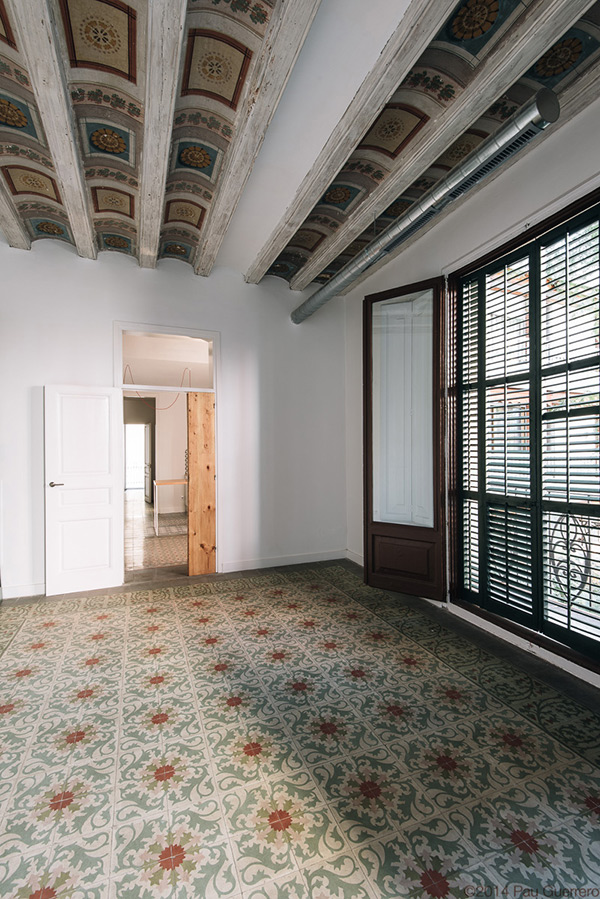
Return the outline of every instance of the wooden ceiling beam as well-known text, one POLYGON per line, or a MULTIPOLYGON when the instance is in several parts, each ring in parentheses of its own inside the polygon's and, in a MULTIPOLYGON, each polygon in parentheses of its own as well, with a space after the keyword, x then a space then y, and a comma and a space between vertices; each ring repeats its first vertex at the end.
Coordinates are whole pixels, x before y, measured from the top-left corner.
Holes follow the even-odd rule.
POLYGON ((320 4, 321 0, 280 0, 274 8, 258 59, 249 79, 242 105, 241 114, 236 122, 234 138, 227 152, 225 164, 203 231, 204 236, 197 250, 194 267, 197 274, 209 276, 226 232, 253 167, 268 128, 320 4))
POLYGON ((350 153, 372 124, 401 81, 414 65, 431 40, 433 34, 437 33, 456 4, 456 0, 412 0, 396 30, 387 43, 374 67, 365 79, 301 184, 287 210, 245 275, 246 283, 258 283, 304 221, 347 160, 350 153))
POLYGON ((31 249, 31 240, 15 207, 13 200, 2 179, 0 179, 0 230, 4 235, 10 247, 28 250, 31 249))
POLYGON ((97 244, 91 211, 89 195, 79 151, 79 142, 63 60, 69 57, 64 53, 62 60, 57 49, 63 46, 48 0, 37 0, 33 3, 20 0, 8 0, 11 17, 18 35, 17 40, 27 61, 27 67, 55 170, 54 174, 59 184, 63 203, 69 219, 78 254, 85 258, 95 259, 97 255, 97 244))
POLYGON ((148 64, 146 77, 144 135, 140 184, 139 265, 146 268, 154 268, 157 262, 163 214, 164 197, 170 157, 172 130, 179 79, 182 49, 184 41, 187 4, 186 0, 154 0, 148 7, 148 64))
POLYGON ((479 65, 472 80, 454 103, 438 116, 433 129, 424 128, 411 144, 406 163, 388 176, 348 218, 340 232, 324 242, 289 284, 293 290, 303 290, 355 239, 365 231, 381 213, 436 161, 505 91, 534 64, 540 56, 576 22, 595 0, 534 0, 504 38, 496 45, 479 65))
MULTIPOLYGON (((442 211, 409 238, 363 272, 353 281, 340 291, 339 296, 348 294, 390 262, 404 252, 463 205, 484 190, 514 165, 536 151, 540 141, 550 138, 559 129, 563 128, 600 96, 600 72, 595 68, 591 68, 571 84, 560 95, 560 118, 485 178, 478 184, 441 210, 442 211)), ((599 176, 592 182, 584 181, 577 192, 583 196, 600 185, 599 176)), ((554 211, 546 206, 540 213, 540 218, 546 218, 554 211)), ((557 212, 564 204, 564 199, 561 195, 557 212)), ((506 241, 513 235, 507 234, 506 241)), ((527 219, 533 219, 530 214, 527 219)), ((522 223, 516 227, 522 227, 522 223)), ((479 250, 478 255, 483 251, 479 250)))

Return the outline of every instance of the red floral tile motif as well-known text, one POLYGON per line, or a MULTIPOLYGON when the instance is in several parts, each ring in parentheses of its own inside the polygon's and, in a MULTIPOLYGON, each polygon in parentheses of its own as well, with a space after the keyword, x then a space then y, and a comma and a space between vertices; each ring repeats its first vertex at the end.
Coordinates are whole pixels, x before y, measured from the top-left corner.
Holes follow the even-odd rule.
POLYGON ((444 875, 431 867, 423 872, 420 878, 420 884, 423 888, 426 894, 434 899, 443 899, 450 895, 450 884, 444 875))
POLYGON ((42 623, 42 627, 47 628, 52 628, 56 626, 56 622, 51 620, 42 623))
POLYGON ((190 759, 184 755, 174 752, 155 756, 141 771, 140 780, 143 791, 151 795, 157 796, 167 793, 173 793, 178 796, 182 794, 182 789, 189 780, 191 771, 190 766, 190 759))
POLYGON ((145 632, 148 633, 155 633, 161 630, 161 626, 157 624, 152 624, 154 625, 149 625, 145 628, 145 632))
POLYGON ((38 651, 50 646, 49 645, 48 643, 44 641, 36 641, 30 645, 29 649, 33 651, 38 651))
POLYGON ((400 660, 402 664, 406 667, 410 669, 414 669, 418 668, 421 664, 420 660, 417 659, 410 655, 404 657, 400 660))
POLYGON ((22 700, 16 699, 12 701, 5 702, 0 704, 0 725, 6 722, 10 718, 19 713, 23 708, 25 704, 22 700))
POLYGON ((91 724, 79 724, 62 729, 54 741, 58 750, 69 753, 79 748, 86 747, 98 737, 98 732, 96 727, 91 724))
POLYGON ((345 739, 348 733, 348 729, 346 724, 341 717, 326 716, 314 719, 310 725, 311 734, 318 742, 329 746, 336 745, 345 739))
POLYGON ((14 899, 57 899, 66 895, 70 895, 80 884, 82 876, 75 866, 72 868, 65 863, 52 863, 51 870, 47 870, 42 867, 38 868, 34 863, 31 871, 23 882, 22 879, 17 885, 18 889, 14 895, 14 899))
POLYGON ((145 844, 139 851, 135 860, 135 869, 140 890, 140 895, 166 896, 177 890, 178 885, 183 885, 189 895, 201 895, 194 890, 194 881, 201 876, 206 858, 206 853, 201 835, 193 832, 185 826, 180 826, 169 832, 161 832, 157 827, 151 842, 145 844))
POLYGON ((163 655, 165 651, 163 646, 155 646, 154 647, 150 647, 145 650, 145 655, 151 658, 163 655))
POLYGON ((196 600, 191 603, 192 607, 197 608, 201 608, 205 607, 206 603, 204 600, 196 600))
POLYGON ((69 700, 71 704, 85 704, 98 699, 103 693, 103 688, 99 685, 93 685, 87 684, 74 689, 70 695, 69 700))
POLYGON ((103 665, 105 660, 104 657, 100 656, 93 655, 84 659, 80 661, 80 667, 84 669, 93 669, 99 667, 103 665))
POLYGON ((505 756, 515 758, 523 757, 530 754, 534 754, 537 748, 536 741, 531 735, 514 730, 506 729, 496 729, 491 732, 491 736, 494 738, 497 750, 505 756))
POLYGON ((344 669, 344 673, 351 681, 358 682, 365 682, 372 678, 371 672, 367 669, 358 665, 354 667, 344 669))
POLYGON ((283 590, 279 589, 273 589, 268 591, 268 595, 272 597, 278 597, 283 596, 283 590))
POLYGON ((389 639, 389 635, 379 631, 375 631, 367 634, 367 639, 374 643, 379 644, 384 642, 389 639))
POLYGON ((213 635, 206 638, 201 641, 202 644, 206 646, 213 646, 221 644, 222 642, 221 638, 213 635))
POLYGON ((202 625, 206 625, 213 622, 211 621, 213 621, 212 617, 208 616, 201 616, 196 619, 195 618, 196 623, 202 625))
POLYGON ((151 733, 171 730, 178 724, 180 719, 177 710, 170 706, 165 706, 161 705, 153 708, 143 714, 141 723, 143 727, 151 733))
POLYGON ((276 850, 280 850, 290 845, 295 846, 301 846, 306 845, 306 840, 309 830, 309 818, 302 802, 285 795, 262 800, 250 818, 250 826, 255 830, 255 835, 259 842, 272 846, 276 850))
POLYGON ((274 755, 274 745, 272 740, 261 735, 252 734, 240 736, 234 743, 231 749, 231 755, 234 761, 243 768, 248 769, 257 769, 272 759, 274 755))
POLYGON ((325 649, 329 652, 333 652, 339 648, 338 642, 334 640, 327 640, 320 644, 319 643, 319 648, 325 649))
POLYGON ((225 662, 217 662, 215 663, 211 662, 207 669, 208 673, 212 675, 223 675, 231 673, 232 667, 229 663, 225 662))
POLYGON ((437 696, 440 702, 445 705, 449 705, 453 707, 458 707, 467 704, 469 697, 468 693, 464 690, 451 685, 440 688, 437 692, 437 696))
POLYGON ((263 637, 268 635, 272 632, 267 628, 258 628, 254 633, 255 636, 259 637, 263 637))
POLYGON ((286 650, 274 650, 268 654, 267 658, 268 662, 283 663, 292 659, 292 653, 286 650))
POLYGON ((220 701, 220 704, 223 710, 229 714, 235 714, 249 706, 249 702, 247 697, 240 693, 231 693, 223 696, 220 701))
POLYGON ((410 720, 413 716, 413 712, 404 705, 398 702, 380 702, 378 705, 378 710, 383 718, 390 721, 410 720))
POLYGON ((106 613, 102 613, 102 614, 97 615, 95 620, 100 621, 106 620, 110 619, 110 615, 106 613))
POLYGON ((298 679, 299 680, 290 680, 286 681, 286 688, 292 695, 299 696, 304 696, 314 692, 316 686, 310 681, 298 679))
POLYGON ((597 822, 600 821, 600 795, 591 794, 586 796, 583 804, 584 810, 590 813, 593 821, 597 822))
POLYGON ((537 839, 525 830, 516 829, 511 832, 510 837, 511 842, 519 852, 527 855, 532 856, 539 851, 540 845, 537 839))
POLYGON ((39 823, 53 825, 61 821, 72 823, 78 814, 91 804, 92 795, 88 786, 76 777, 72 777, 65 783, 59 784, 43 793, 36 802, 33 808, 31 817, 39 823))
POLYGON ((360 770, 347 775, 342 787, 344 795, 348 797, 350 806, 367 814, 373 819, 380 818, 385 811, 394 807, 398 793, 397 787, 385 772, 369 766, 363 766, 360 770))
POLYGON ((173 679, 170 674, 159 672, 146 676, 142 682, 144 687, 151 690, 166 687, 173 679))
POLYGON ((13 677, 17 679, 23 679, 27 678, 31 676, 35 673, 35 669, 28 667, 26 668, 22 668, 18 669, 13 673, 13 677))
POLYGON ((468 762, 455 753, 446 748, 434 749, 424 752, 424 759, 429 769, 439 775, 445 780, 457 780, 463 778, 469 774, 471 767, 468 762))

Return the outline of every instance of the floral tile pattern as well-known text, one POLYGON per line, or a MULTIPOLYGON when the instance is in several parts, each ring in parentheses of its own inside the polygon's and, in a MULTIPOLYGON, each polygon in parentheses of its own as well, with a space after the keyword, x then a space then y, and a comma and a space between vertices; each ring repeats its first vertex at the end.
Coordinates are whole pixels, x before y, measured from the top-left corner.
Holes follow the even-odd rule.
POLYGON ((388 594, 368 588, 347 568, 332 564, 157 589, 29 602, 0 609, 0 895, 15 899, 139 899, 193 897, 244 899, 383 899, 526 895, 526 889, 561 895, 600 884, 600 716, 388 594))

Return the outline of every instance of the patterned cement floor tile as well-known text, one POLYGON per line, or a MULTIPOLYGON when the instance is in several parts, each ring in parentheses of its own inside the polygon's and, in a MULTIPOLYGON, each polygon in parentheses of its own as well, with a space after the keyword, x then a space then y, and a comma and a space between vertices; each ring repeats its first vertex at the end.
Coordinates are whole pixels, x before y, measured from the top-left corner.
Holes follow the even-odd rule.
POLYGON ((593 763, 600 744, 600 717, 380 590, 369 590, 348 570, 334 564, 315 571, 304 568, 169 587, 37 602, 0 611, 0 895, 22 899, 145 899, 151 897, 283 899, 435 897, 500 896, 507 883, 515 896, 527 887, 596 886, 600 879, 600 766, 593 763))

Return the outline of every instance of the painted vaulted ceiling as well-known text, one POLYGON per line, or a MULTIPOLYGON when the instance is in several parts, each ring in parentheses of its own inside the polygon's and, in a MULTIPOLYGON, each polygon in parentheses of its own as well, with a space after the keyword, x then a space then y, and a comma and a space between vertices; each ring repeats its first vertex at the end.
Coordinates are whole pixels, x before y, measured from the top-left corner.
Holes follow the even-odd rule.
POLYGON ((27 250, 38 239, 68 242, 81 257, 96 258, 99 251, 131 255, 147 268, 164 258, 180 259, 201 275, 209 275, 225 242, 225 264, 239 264, 226 239, 228 228, 247 249, 237 257, 246 280, 257 284, 266 274, 285 279, 293 290, 324 284, 543 87, 554 90, 561 106, 560 128, 600 93, 600 2, 575 0, 375 0, 368 4, 347 0, 348 29, 365 29, 365 49, 351 60, 357 90, 326 120, 328 92, 341 89, 333 76, 345 60, 349 44, 330 35, 332 6, 345 13, 337 0, 200 0, 0 0, 0 231, 11 246, 27 250), (379 42, 367 39, 370 17, 385 10, 392 24, 379 42), (286 141, 281 124, 293 117, 304 125, 306 140, 286 141), (320 66, 319 92, 309 78, 320 66), (283 176, 287 190, 276 187, 283 176), (280 148, 273 166, 273 148, 280 148))

